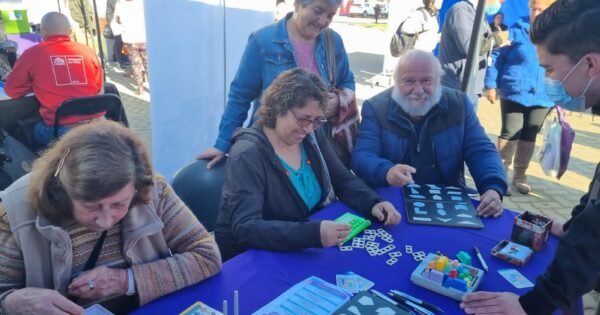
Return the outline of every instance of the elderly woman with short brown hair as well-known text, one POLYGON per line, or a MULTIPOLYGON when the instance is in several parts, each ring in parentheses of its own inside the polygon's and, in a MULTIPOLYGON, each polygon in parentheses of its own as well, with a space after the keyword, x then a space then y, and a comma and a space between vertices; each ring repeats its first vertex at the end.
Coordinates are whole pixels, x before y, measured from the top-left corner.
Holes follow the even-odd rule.
POLYGON ((338 198, 349 206, 367 217, 374 217, 387 225, 400 223, 400 215, 391 203, 384 201, 346 168, 338 158, 322 130, 318 129, 325 121, 324 112, 327 101, 327 90, 319 77, 303 69, 297 68, 282 73, 264 93, 256 125, 251 128, 239 128, 232 139, 233 145, 226 166, 225 183, 222 192, 220 208, 215 234, 223 259, 228 259, 249 248, 283 251, 298 250, 313 247, 328 247, 338 244, 347 237, 350 231, 350 225, 327 220, 308 221, 308 216, 338 198))
POLYGON ((214 239, 175 194, 163 178, 154 175, 148 153, 140 139, 130 130, 114 122, 100 121, 73 129, 34 163, 32 172, 15 182, 1 194, 0 215, 0 303, 2 314, 83 314, 83 306, 98 302, 115 313, 124 313, 166 294, 198 282, 219 272, 221 265, 220 256, 214 239))

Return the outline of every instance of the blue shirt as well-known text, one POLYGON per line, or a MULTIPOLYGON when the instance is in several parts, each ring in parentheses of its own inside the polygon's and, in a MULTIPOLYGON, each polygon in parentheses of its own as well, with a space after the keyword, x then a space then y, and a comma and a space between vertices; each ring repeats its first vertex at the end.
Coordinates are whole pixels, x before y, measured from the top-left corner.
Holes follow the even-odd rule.
POLYGON ((296 170, 282 159, 278 154, 278 156, 287 173, 289 178, 296 190, 307 206, 309 210, 312 210, 318 203, 321 198, 322 191, 318 181, 311 167, 304 148, 302 144, 301 151, 301 164, 300 169, 296 170))

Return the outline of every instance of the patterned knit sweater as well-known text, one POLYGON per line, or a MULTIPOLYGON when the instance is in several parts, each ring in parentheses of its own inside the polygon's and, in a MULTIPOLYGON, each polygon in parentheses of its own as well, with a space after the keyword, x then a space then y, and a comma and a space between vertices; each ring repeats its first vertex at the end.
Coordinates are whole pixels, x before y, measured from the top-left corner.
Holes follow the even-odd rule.
MULTIPOLYGON (((173 256, 152 262, 132 266, 137 291, 139 299, 139 305, 143 305, 159 297, 188 286, 214 275, 221 270, 221 261, 218 249, 213 237, 199 222, 194 215, 175 194, 170 186, 161 178, 157 178, 157 182, 160 198, 157 213, 165 226, 162 231, 173 256)), ((11 232, 5 208, 0 204, 0 283, 9 284, 14 288, 23 288, 25 284, 25 271, 21 253, 11 232)), ((71 239, 73 254, 73 265, 72 272, 73 277, 82 270, 93 248, 101 233, 90 231, 76 224, 72 223, 63 227, 68 233, 71 239)), ((120 229, 122 225, 118 224, 109 229, 96 266, 103 265, 114 268, 124 268, 129 267, 123 253, 123 247, 120 229)))

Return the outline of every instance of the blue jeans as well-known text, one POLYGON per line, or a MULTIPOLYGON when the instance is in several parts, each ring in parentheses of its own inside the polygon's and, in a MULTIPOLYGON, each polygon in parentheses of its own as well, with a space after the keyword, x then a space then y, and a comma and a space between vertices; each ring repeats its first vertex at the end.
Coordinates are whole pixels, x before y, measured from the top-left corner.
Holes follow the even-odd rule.
MULTIPOLYGON (((54 126, 47 126, 42 120, 34 126, 33 131, 33 137, 36 142, 40 147, 44 147, 54 140, 54 126)), ((68 127, 62 126, 58 128, 58 137, 60 138, 72 128, 68 127)))

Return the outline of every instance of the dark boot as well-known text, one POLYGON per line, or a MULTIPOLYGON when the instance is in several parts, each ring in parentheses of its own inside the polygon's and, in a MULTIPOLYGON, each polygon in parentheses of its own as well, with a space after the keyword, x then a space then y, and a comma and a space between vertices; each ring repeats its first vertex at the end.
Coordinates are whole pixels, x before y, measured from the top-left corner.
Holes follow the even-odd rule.
MULTIPOLYGON (((505 174, 508 183, 508 170, 512 162, 515 151, 517 145, 517 141, 510 141, 506 139, 498 138, 497 143, 497 149, 499 153, 504 167, 505 174)), ((511 195, 510 189, 510 185, 508 185, 506 195, 509 196, 511 195)))
POLYGON ((530 162, 535 148, 535 142, 526 141, 518 140, 515 156, 514 165, 513 184, 518 192, 522 194, 527 194, 531 192, 531 188, 528 183, 526 173, 530 162))

